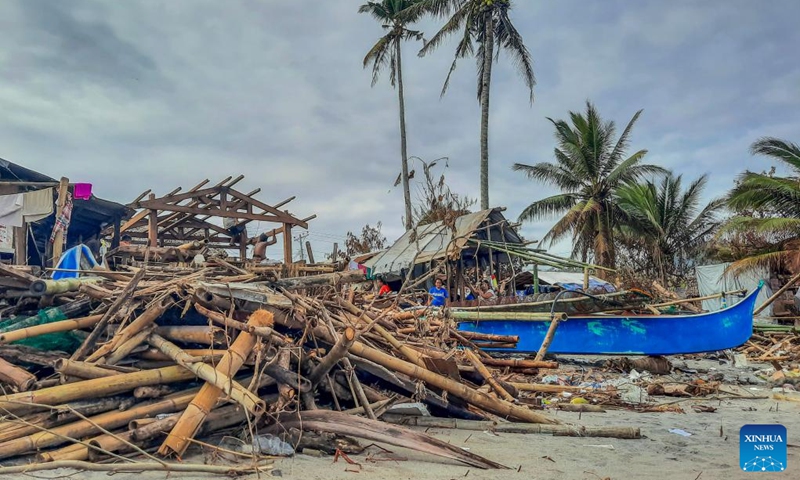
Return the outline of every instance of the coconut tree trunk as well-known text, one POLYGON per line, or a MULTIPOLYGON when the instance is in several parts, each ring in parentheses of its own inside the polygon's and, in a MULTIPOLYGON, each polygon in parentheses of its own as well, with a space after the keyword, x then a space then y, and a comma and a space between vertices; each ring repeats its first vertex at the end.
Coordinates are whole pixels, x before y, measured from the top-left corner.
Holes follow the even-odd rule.
POLYGON ((398 92, 401 146, 402 184, 405 206, 405 227, 407 231, 413 229, 413 224, 411 203, 409 181, 406 132, 404 94, 402 75, 401 46, 399 37, 395 42, 395 52, 398 92))
POLYGON ((488 165, 489 161, 488 142, 489 108, 491 74, 494 42, 494 23, 491 13, 487 14, 485 37, 481 94, 481 136, 480 183, 481 209, 489 209, 489 200, 488 165))

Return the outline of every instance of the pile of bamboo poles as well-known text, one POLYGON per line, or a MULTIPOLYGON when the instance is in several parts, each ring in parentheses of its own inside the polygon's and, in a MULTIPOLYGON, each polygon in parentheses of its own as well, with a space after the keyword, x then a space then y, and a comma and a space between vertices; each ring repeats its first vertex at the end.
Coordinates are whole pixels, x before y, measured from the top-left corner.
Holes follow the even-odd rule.
POLYGON ((800 362, 800 334, 792 327, 775 325, 773 326, 765 326, 757 330, 746 343, 737 349, 738 352, 746 354, 751 361, 760 362, 800 362))
MULTIPOLYGON (((561 423, 517 398, 524 389, 503 381, 500 374, 531 374, 558 367, 553 361, 493 359, 481 347, 513 346, 519 338, 456 331, 448 319, 423 309, 400 310, 397 302, 382 308, 350 287, 366 279, 360 272, 343 272, 265 281, 225 263, 209 264, 202 267, 129 269, 63 284, 47 281, 37 287, 41 299, 59 310, 46 321, 32 319, 0 334, 0 382, 7 393, 0 398, 0 459, 35 454, 37 462, 96 462, 109 459, 124 460, 131 454, 147 457, 150 465, 164 457, 184 457, 191 446, 212 447, 197 438, 229 433, 251 443, 256 432, 271 432, 289 440, 292 429, 323 430, 331 434, 312 447, 333 452, 329 444, 344 435, 409 447, 481 468, 502 468, 494 462, 413 431, 376 420, 395 403, 421 401, 437 416, 492 422, 502 420, 549 425, 561 423), (79 343, 69 351, 35 349, 35 341, 67 332, 79 343)), ((254 468, 264 468, 253 454, 254 468)))

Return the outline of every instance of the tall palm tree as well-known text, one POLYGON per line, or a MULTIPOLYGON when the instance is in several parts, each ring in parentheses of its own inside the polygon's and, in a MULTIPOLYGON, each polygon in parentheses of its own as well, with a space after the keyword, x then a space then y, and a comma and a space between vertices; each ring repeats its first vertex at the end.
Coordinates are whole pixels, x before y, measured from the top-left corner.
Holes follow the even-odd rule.
POLYGON ((489 154, 488 143, 490 91, 492 70, 492 60, 499 57, 499 51, 503 50, 511 57, 530 92, 530 103, 534 98, 533 90, 535 83, 532 58, 519 33, 508 16, 511 6, 511 0, 423 0, 421 6, 412 10, 423 8, 435 16, 450 16, 444 26, 420 50, 419 55, 423 56, 437 48, 446 37, 458 33, 460 39, 456 48, 455 57, 445 80, 442 90, 442 96, 446 92, 452 74, 459 59, 469 56, 476 56, 478 75, 477 95, 481 106, 480 163, 480 202, 482 210, 489 208, 488 175, 489 154))
POLYGON ((399 108, 401 147, 401 174, 405 208, 405 229, 410 230, 413 226, 412 211, 409 180, 404 97, 402 73, 402 64, 401 45, 403 40, 422 40, 422 32, 408 29, 408 25, 417 21, 422 14, 422 11, 412 12, 408 9, 422 0, 383 0, 379 2, 369 2, 359 7, 359 13, 368 13, 381 23, 383 28, 387 31, 385 35, 379 38, 366 55, 363 61, 365 69, 371 62, 373 71, 372 86, 377 83, 380 73, 385 67, 389 69, 391 86, 397 87, 399 108))
POLYGON ((702 176, 690 184, 686 189, 682 190, 682 176, 669 173, 658 183, 650 180, 624 185, 617 189, 616 200, 622 214, 617 231, 618 239, 627 249, 639 252, 644 260, 642 267, 647 271, 653 272, 663 284, 669 275, 681 276, 687 273, 691 261, 708 241, 720 223, 715 216, 724 205, 724 199, 714 199, 701 208, 701 196, 707 182, 707 175, 702 176))
POLYGON ((593 104, 587 101, 586 114, 570 112, 571 126, 565 121, 549 119, 555 127, 557 144, 554 163, 543 162, 533 165, 514 163, 513 170, 522 172, 531 179, 561 188, 562 193, 539 200, 526 207, 519 216, 519 221, 530 221, 553 215, 564 214, 541 241, 552 244, 571 234, 574 240, 572 255, 587 262, 590 251, 596 264, 614 269, 616 257, 613 235, 621 213, 615 202, 614 193, 621 185, 635 181, 646 175, 664 173, 661 167, 640 163, 648 151, 640 150, 630 156, 626 156, 630 132, 642 111, 638 111, 629 122, 618 139, 614 142, 616 128, 613 121, 603 121, 593 104))
POLYGON ((755 173, 747 170, 738 177, 737 184, 729 194, 727 200, 728 206, 737 213, 722 229, 722 233, 755 232, 766 240, 765 244, 745 258, 739 260, 731 267, 736 271, 775 263, 780 261, 800 258, 800 145, 772 137, 764 137, 753 143, 750 150, 753 155, 764 155, 785 165, 792 173, 787 177, 775 176, 773 172, 767 173, 755 173))

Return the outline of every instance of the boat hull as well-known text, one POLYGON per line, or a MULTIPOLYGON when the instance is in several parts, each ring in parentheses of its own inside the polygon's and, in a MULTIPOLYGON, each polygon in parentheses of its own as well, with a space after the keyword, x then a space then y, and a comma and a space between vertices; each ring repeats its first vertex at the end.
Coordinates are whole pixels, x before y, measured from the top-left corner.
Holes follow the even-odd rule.
MULTIPOLYGON (((564 354, 588 354, 665 355, 709 352, 738 347, 746 342, 752 334, 755 301, 761 285, 736 304, 719 311, 693 315, 650 315, 630 316, 596 315, 571 317, 559 324, 548 352, 564 354)), ((515 348, 498 348, 485 350, 501 352, 533 353, 538 351, 550 325, 548 321, 484 320, 458 322, 458 330, 501 335, 517 335, 521 339, 515 348)))

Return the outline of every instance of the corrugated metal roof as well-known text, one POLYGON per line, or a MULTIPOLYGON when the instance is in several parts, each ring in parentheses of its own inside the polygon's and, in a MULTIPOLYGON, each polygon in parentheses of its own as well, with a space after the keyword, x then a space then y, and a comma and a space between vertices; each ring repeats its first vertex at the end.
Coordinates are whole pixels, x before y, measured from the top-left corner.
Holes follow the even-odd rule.
POLYGON ((363 263, 375 274, 399 273, 413 264, 420 264, 443 258, 447 255, 457 254, 467 246, 468 239, 474 237, 478 228, 485 222, 500 231, 491 237, 495 241, 505 241, 509 243, 522 243, 521 239, 497 208, 472 213, 458 217, 455 221, 455 241, 452 229, 438 222, 421 226, 414 230, 408 231, 387 250, 363 263), (503 239, 496 238, 502 234, 503 239))

